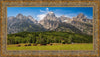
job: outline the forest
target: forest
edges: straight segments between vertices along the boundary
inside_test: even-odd
[[[57,43],[67,44],[76,43],[92,43],[93,41],[93,36],[91,35],[79,34],[67,32],[59,32],[51,31],[48,31],[44,32],[21,32],[13,34],[8,34],[7,37],[8,35],[7,42],[8,46],[10,44],[15,44],[26,43],[30,43],[43,44]]]

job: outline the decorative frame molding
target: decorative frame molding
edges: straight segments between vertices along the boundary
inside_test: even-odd
[[[52,1],[48,0],[49,1],[45,0],[1,0],[0,3],[0,56],[12,56],[10,57],[19,56],[52,56],[50,57],[55,56],[62,56],[60,57],[67,56],[72,56],[70,57],[75,56],[81,56],[79,57],[85,56],[83,57],[88,56],[99,57],[100,55],[100,35],[99,37],[100,33],[100,23],[99,25],[100,21],[100,16],[99,18],[100,13],[99,10],[100,12],[100,7],[99,5],[100,1],[98,0],[89,1],[85,0],[81,1],[83,0],[73,0],[75,1],[71,0],[67,0],[69,1],[63,0],[64,1],[60,0],[50,0]],[[90,51],[83,51],[79,50],[75,51],[71,50],[72,51],[65,50],[67,51],[29,51],[31,50],[25,51],[7,51],[6,48],[7,39],[6,41],[7,37],[6,38],[7,34],[7,28],[6,30],[7,26],[7,7],[93,7],[93,19],[94,21],[93,26],[94,30],[93,37],[94,38],[93,41],[94,50]]]

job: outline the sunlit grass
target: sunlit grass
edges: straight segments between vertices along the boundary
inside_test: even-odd
[[[37,45],[39,46],[23,46],[26,44],[21,44],[20,43],[21,47],[17,47],[16,45],[7,45],[7,50],[93,50],[93,44],[92,43],[89,43],[85,44],[63,44],[55,45],[49,46],[51,45],[41,46]]]

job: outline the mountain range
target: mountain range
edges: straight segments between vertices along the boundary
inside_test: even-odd
[[[35,20],[32,16],[25,16],[21,14],[18,14],[16,17],[12,16],[7,18],[7,22],[8,20],[7,25],[8,26],[7,29],[8,34],[10,34],[26,31],[31,32],[35,32],[42,31],[40,32],[45,31],[61,31],[65,32],[80,33],[85,34],[92,35],[93,29],[93,24],[92,26],[93,20],[92,19],[88,19],[83,13],[78,14],[76,17],[70,18],[63,15],[59,17],[56,17],[55,13],[51,11],[50,13],[49,11],[43,19],[39,21]]]

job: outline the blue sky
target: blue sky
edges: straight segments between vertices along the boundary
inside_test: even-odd
[[[45,16],[48,12],[53,11],[57,17],[62,16],[60,15],[65,15],[66,17],[70,17],[71,18],[76,16],[80,13],[82,13],[88,17],[86,18],[92,19],[93,17],[93,8],[91,7],[7,7],[7,17],[14,16],[15,16],[20,13],[26,16],[31,15],[34,19],[39,20],[43,19],[44,16],[45,18]]]

